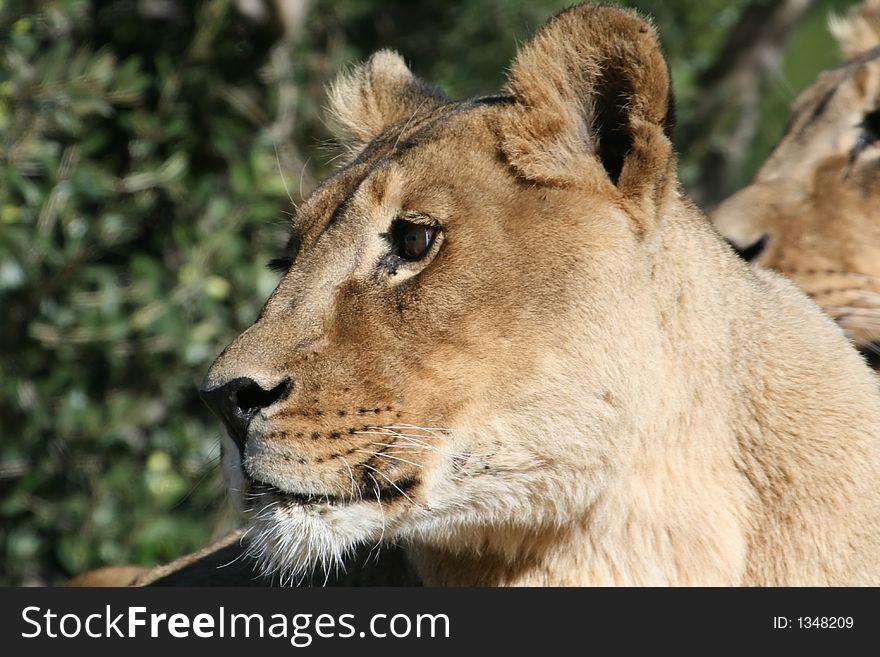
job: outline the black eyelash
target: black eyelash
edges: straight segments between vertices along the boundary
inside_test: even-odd
[[[289,270],[295,260],[300,247],[300,240],[298,236],[294,234],[288,240],[281,256],[271,260],[267,263],[267,267],[272,271],[283,274]]]
[[[268,269],[277,273],[286,273],[293,264],[293,259],[285,256],[271,259],[266,265]]]

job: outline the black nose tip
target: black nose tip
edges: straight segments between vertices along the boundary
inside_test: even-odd
[[[248,426],[253,417],[262,409],[270,406],[284,397],[291,389],[291,380],[286,378],[270,390],[266,390],[250,378],[236,378],[220,386],[200,390],[200,396],[210,409],[224,422],[240,449],[244,448]]]
[[[726,240],[740,258],[748,262],[753,261],[759,257],[767,245],[769,235],[765,234],[748,245],[741,246],[728,239]]]

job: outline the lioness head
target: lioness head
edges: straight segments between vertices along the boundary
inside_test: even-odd
[[[202,394],[225,424],[224,462],[250,520],[250,550],[266,569],[290,577],[340,561],[357,546],[401,541],[422,580],[429,584],[554,584],[875,582],[879,573],[873,555],[880,538],[878,494],[880,399],[871,374],[834,325],[783,278],[745,267],[680,190],[668,132],[671,103],[666,65],[653,27],[632,11],[581,5],[557,15],[519,51],[502,94],[455,103],[415,77],[396,54],[382,51],[335,84],[331,110],[351,140],[353,159],[324,182],[298,210],[281,264],[286,272],[255,323],[226,348],[206,376]]]
[[[633,13],[598,7],[578,7],[556,17],[518,54],[503,94],[455,103],[413,75],[398,54],[382,50],[337,82],[332,91],[332,112],[352,140],[356,156],[328,179],[299,207],[282,261],[285,274],[255,323],[226,348],[205,378],[203,395],[226,424],[225,459],[233,483],[251,511],[259,549],[277,565],[295,572],[312,560],[338,559],[356,543],[438,532],[450,539],[488,518],[510,526],[564,523],[613,465],[607,444],[581,440],[633,416],[641,391],[637,382],[625,383],[638,350],[619,329],[646,324],[633,280],[646,272],[635,254],[668,185],[674,164],[667,135],[668,77],[653,28]],[[533,436],[530,442],[513,446],[504,439],[510,433]],[[548,414],[549,405],[566,412]]]
[[[778,270],[790,277],[833,317],[856,344],[869,352],[880,339],[880,1],[868,0],[845,20],[831,21],[843,51],[856,58],[837,68],[825,72],[796,99],[786,133],[751,184],[721,204],[713,213],[714,224],[746,259]]]

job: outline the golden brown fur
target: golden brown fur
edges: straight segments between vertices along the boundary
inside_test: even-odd
[[[332,93],[337,121],[354,139],[354,158],[300,206],[293,229],[301,246],[257,321],[224,351],[205,378],[205,395],[225,418],[224,463],[250,520],[251,551],[265,569],[293,582],[315,564],[333,565],[357,547],[401,542],[424,582],[431,585],[880,585],[880,400],[874,376],[833,323],[793,285],[772,273],[752,270],[736,258],[680,189],[667,129],[669,79],[653,27],[632,11],[579,5],[550,21],[518,54],[502,96],[453,103],[414,77],[395,53],[382,52],[341,80]],[[436,226],[439,232],[421,259],[401,259],[396,230],[414,223]]]
[[[850,59],[861,55],[880,44],[880,0],[863,0],[860,4],[853,7],[844,18],[832,16],[829,21],[829,28],[837,40],[843,54],[845,58]]]
[[[149,568],[130,565],[124,566],[107,566],[89,571],[76,576],[66,582],[64,586],[73,587],[125,587],[133,585],[139,578],[149,572]]]
[[[791,278],[832,316],[856,344],[867,352],[876,351],[875,342],[880,342],[880,1],[869,0],[853,10],[846,20],[832,20],[832,27],[844,52],[857,57],[842,66],[825,72],[795,100],[787,132],[750,185],[722,203],[711,216],[719,231],[753,262],[777,270]]]

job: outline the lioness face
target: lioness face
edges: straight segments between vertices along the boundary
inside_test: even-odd
[[[796,100],[787,132],[751,184],[722,204],[711,216],[717,228],[748,260],[778,270],[790,277],[837,321],[854,343],[867,351],[876,349],[874,343],[880,342],[880,47],[839,68],[825,72]]]
[[[618,328],[621,318],[647,341],[656,340],[656,322],[644,313],[647,268],[639,250],[644,218],[643,188],[657,178],[637,168],[646,164],[667,176],[672,162],[665,133],[666,73],[653,33],[629,13],[610,14],[634,51],[651,49],[648,64],[659,72],[632,85],[662,84],[633,135],[614,134],[600,148],[588,141],[599,116],[584,118],[586,90],[550,109],[523,100],[545,91],[538,79],[568,69],[541,39],[521,55],[505,95],[454,103],[412,76],[398,56],[383,51],[338,84],[334,93],[336,117],[358,141],[354,159],[324,182],[298,210],[283,263],[285,274],[257,320],[222,353],[206,377],[203,395],[225,424],[224,454],[232,490],[238,491],[255,531],[254,549],[271,565],[293,576],[317,561],[330,564],[359,543],[425,537],[449,541],[492,520],[497,525],[563,524],[581,508],[614,464],[609,452],[628,448],[592,439],[633,418],[644,392],[633,378],[637,349]],[[607,61],[608,78],[621,80],[623,61]],[[638,104],[621,93],[616,115]],[[577,180],[556,178],[574,169]],[[613,320],[602,308],[619,307]],[[562,131],[578,130],[579,142]]]

